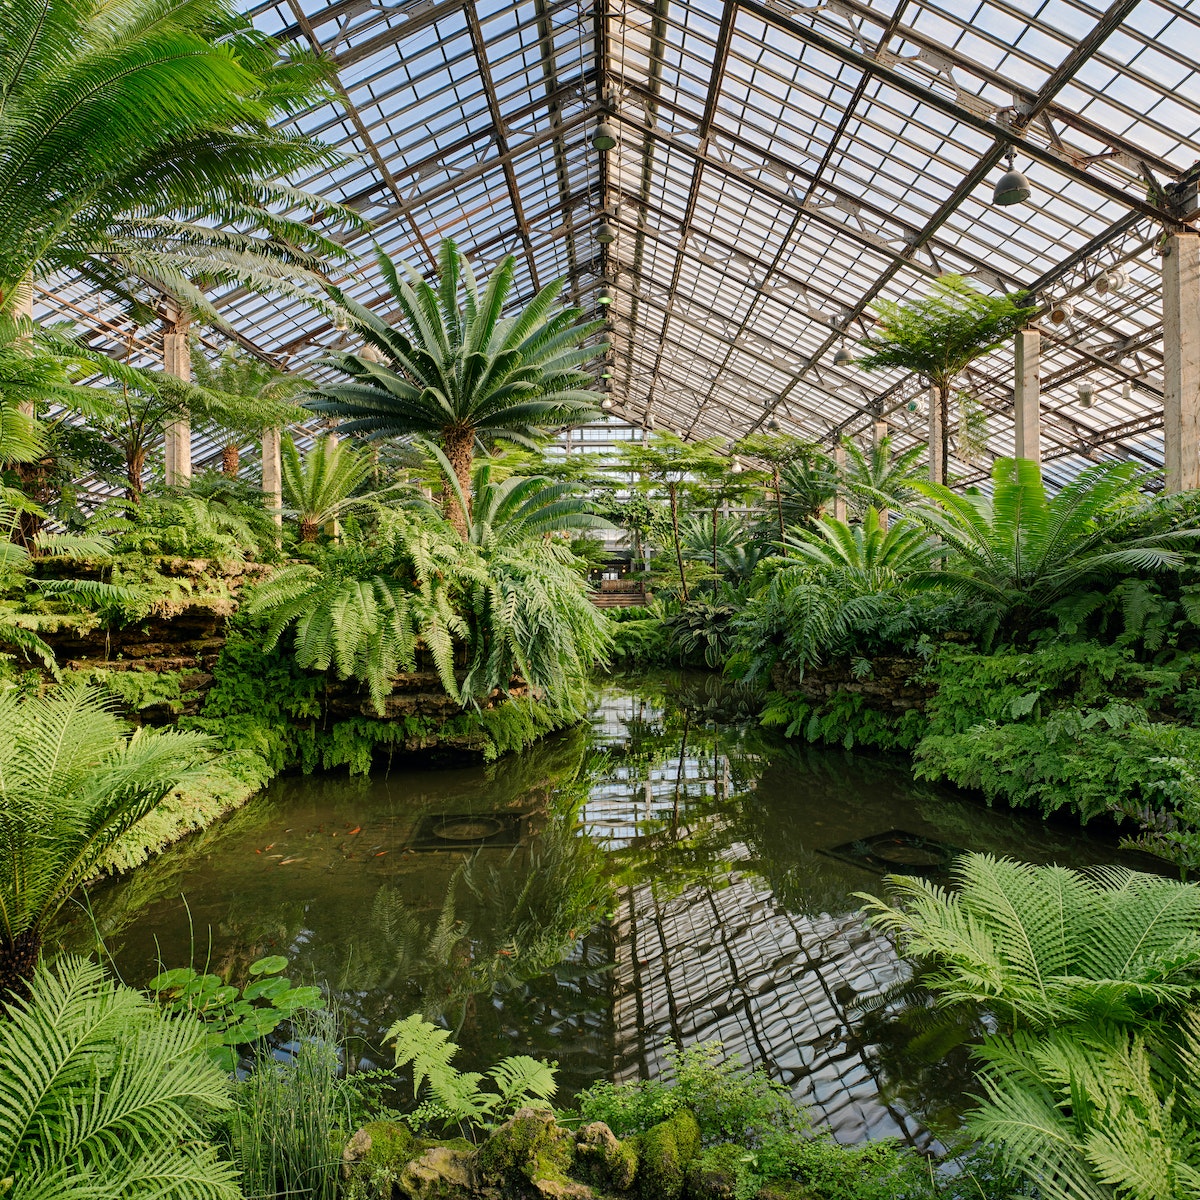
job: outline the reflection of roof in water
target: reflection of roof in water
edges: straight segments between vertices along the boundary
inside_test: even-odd
[[[653,883],[623,889],[615,923],[616,967],[614,986],[615,1077],[618,1082],[660,1074],[665,1069],[664,1044],[668,1038],[682,1045],[716,1040],[747,1064],[765,1064],[811,1112],[815,1124],[828,1126],[842,1142],[896,1136],[919,1143],[928,1139],[916,1120],[881,1100],[866,1048],[847,1037],[851,1019],[847,1006],[875,996],[908,974],[887,939],[864,928],[858,914],[804,916],[790,913],[752,876],[733,873],[729,887],[715,892],[701,885],[672,898],[657,899]],[[731,858],[747,858],[748,848],[731,847]]]

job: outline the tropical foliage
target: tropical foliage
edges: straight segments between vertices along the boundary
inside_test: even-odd
[[[1033,316],[1037,309],[1024,303],[1026,295],[988,296],[959,275],[944,275],[933,281],[929,294],[906,303],[876,302],[875,325],[861,343],[865,350],[857,362],[865,370],[897,368],[920,375],[934,389],[940,413],[940,483],[945,484],[949,460],[950,428],[949,400],[955,380],[971,362],[1003,344]]]
[[[481,438],[527,443],[539,432],[599,417],[598,396],[588,388],[592,378],[581,368],[605,349],[603,345],[584,345],[603,323],[580,324],[581,309],[555,307],[565,281],[549,283],[518,315],[504,316],[514,285],[515,259],[506,257],[481,289],[468,262],[451,238],[441,244],[438,281],[428,284],[416,269],[381,256],[379,264],[401,319],[393,325],[334,288],[330,295],[348,314],[357,333],[375,353],[334,353],[328,363],[349,377],[349,382],[326,385],[308,404],[313,409],[342,419],[345,434],[369,439],[421,435],[435,439],[447,457],[464,498],[470,492],[475,442]],[[467,516],[451,493],[446,511],[460,533],[465,532]]]
[[[143,994],[107,980],[98,966],[69,958],[33,979],[26,999],[11,999],[0,1026],[0,1174],[7,1196],[24,1200],[83,1200],[153,1196],[168,1200],[237,1200],[242,1195],[233,1165],[220,1159],[211,1139],[214,1126],[232,1107],[229,1077],[207,1059],[203,1027],[189,1017],[165,1017]]]
[[[1042,1195],[1058,1200],[1173,1200],[1196,1195],[1200,1158],[1194,1134],[1200,1115],[1200,1092],[1195,1082],[1200,1043],[1200,887],[1110,867],[1085,875],[1060,867],[1040,867],[971,854],[956,866],[956,892],[905,875],[888,878],[899,905],[867,899],[875,923],[899,937],[906,952],[934,965],[927,981],[945,1003],[978,1002],[1000,1018],[1001,1028],[982,1045],[984,1100],[970,1121],[973,1134],[999,1143],[1008,1162],[1031,1177]]]
[[[98,862],[115,841],[181,783],[207,753],[207,740],[193,733],[136,730],[133,734],[96,689],[74,686],[43,697],[19,698],[15,690],[0,691],[0,726],[6,733],[0,741],[0,1003],[25,994],[37,967],[46,927],[78,886],[95,873]]]
[[[320,59],[262,36],[227,0],[200,0],[166,9],[150,0],[133,0],[115,7],[95,0],[12,0],[0,17],[0,282],[0,310],[12,311],[19,285],[31,274],[66,270],[128,298],[133,277],[148,278],[199,312],[213,313],[202,283],[216,281],[299,294],[345,251],[311,219],[335,212],[338,222],[360,224],[357,215],[280,181],[331,161],[331,151],[274,127],[276,118],[316,102],[323,94],[326,69]]]
[[[334,669],[343,678],[356,678],[366,684],[376,711],[382,713],[391,678],[400,669],[415,669],[418,644],[430,655],[447,692],[465,707],[479,707],[494,693],[503,698],[518,679],[561,714],[578,714],[586,672],[604,655],[608,637],[603,619],[590,603],[569,546],[553,536],[556,532],[594,526],[597,520],[569,485],[512,476],[496,485],[485,462],[476,473],[472,514],[465,538],[427,502],[379,513],[370,531],[346,533],[343,546],[324,549],[313,562],[288,566],[254,591],[246,610],[267,619],[267,648],[294,624],[297,660],[303,668]],[[457,481],[446,462],[447,488],[457,489]]]
[[[336,437],[328,435],[316,440],[308,453],[302,457],[291,436],[283,437],[281,447],[282,485],[284,503],[298,522],[301,543],[315,543],[322,527],[328,526],[356,502],[355,493],[364,485],[371,473],[371,462]]]

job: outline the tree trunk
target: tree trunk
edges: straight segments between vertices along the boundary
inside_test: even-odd
[[[446,485],[443,489],[445,514],[464,541],[469,538],[469,519],[470,513],[473,454],[475,435],[473,429],[457,426],[443,429],[443,449],[452,468],[469,510],[464,513],[452,488]]]
[[[126,454],[126,498],[135,506],[139,504],[143,493],[142,474],[147,453],[145,449],[140,448]]]
[[[673,537],[681,583],[681,592],[685,605],[690,599],[687,587],[680,539],[678,519],[677,485],[671,481],[668,485],[673,531]]]
[[[33,977],[37,967],[42,943],[41,934],[35,929],[29,929],[20,934],[12,941],[0,940],[0,1013],[5,1012],[12,999],[26,999],[29,995],[29,982]]]
[[[302,543],[316,543],[319,531],[319,523],[310,519],[301,519],[299,523],[300,539]]]
[[[711,510],[712,526],[712,566],[714,573],[714,591],[716,588],[716,577],[718,574],[718,548],[717,544],[718,532],[718,508],[715,504]]]
[[[950,437],[948,420],[949,414],[949,398],[950,386],[948,382],[938,386],[938,400],[940,415],[941,458],[940,475],[940,483],[946,486],[948,478],[948,464]]]
[[[237,478],[240,467],[240,452],[238,444],[234,442],[230,442],[223,445],[221,453],[223,474],[229,478]]]

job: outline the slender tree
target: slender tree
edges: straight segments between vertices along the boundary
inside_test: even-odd
[[[383,254],[378,261],[399,314],[393,325],[333,288],[330,295],[349,315],[357,334],[385,360],[363,353],[334,353],[325,361],[348,377],[348,382],[326,385],[307,402],[309,408],[341,418],[344,432],[365,439],[419,435],[434,438],[452,465],[460,492],[469,502],[476,440],[483,437],[531,445],[538,434],[599,418],[599,395],[590,389],[591,377],[582,368],[607,347],[583,344],[603,327],[602,322],[580,324],[581,309],[555,307],[565,281],[551,282],[516,315],[503,316],[513,297],[515,261],[510,255],[497,267],[481,290],[468,262],[449,238],[440,247],[438,281],[429,284],[408,264],[398,267]],[[470,521],[451,488],[444,492],[447,514],[464,537]]]
[[[866,351],[859,359],[859,366],[867,370],[898,368],[919,374],[935,391],[940,415],[941,449],[941,483],[946,483],[950,443],[949,400],[955,379],[972,361],[999,347],[1026,324],[1037,308],[1023,304],[1024,294],[993,297],[984,294],[959,275],[945,275],[935,280],[928,295],[904,304],[881,301],[876,305],[876,328],[860,343]]]
[[[283,438],[281,449],[283,501],[294,511],[298,521],[301,543],[315,543],[321,527],[336,519],[353,501],[353,494],[365,483],[373,468],[370,460],[339,441],[328,437],[318,439],[306,456],[301,456],[291,436]]]
[[[690,599],[685,570],[680,528],[679,511],[681,494],[686,487],[712,471],[719,444],[717,438],[689,443],[671,432],[657,431],[643,441],[622,446],[620,452],[622,464],[642,477],[641,489],[649,492],[665,490],[668,498],[674,551],[680,580],[680,592],[685,604]]]

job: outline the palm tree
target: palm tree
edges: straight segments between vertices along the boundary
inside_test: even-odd
[[[354,214],[284,181],[335,159],[332,150],[274,127],[275,118],[321,100],[327,68],[322,60],[259,35],[229,0],[199,0],[165,6],[153,0],[10,0],[0,7],[0,252],[0,311],[11,311],[18,290],[29,275],[65,271],[126,297],[133,278],[151,279],[193,309],[213,314],[203,288],[215,282],[307,295],[302,285],[323,278],[322,263],[346,254],[312,219],[335,211],[341,224],[362,224]]]
[[[235,346],[230,346],[213,362],[194,347],[191,359],[194,379],[213,399],[208,423],[224,434],[222,448],[222,471],[228,478],[237,478],[240,467],[240,447],[243,442],[260,436],[264,428],[282,428],[305,416],[299,406],[290,402],[307,383],[301,378],[281,370]]]
[[[0,1031],[0,1172],[7,1196],[91,1200],[96,1197],[152,1196],[165,1200],[235,1200],[242,1195],[233,1165],[222,1160],[208,1137],[210,1124],[232,1108],[230,1079],[208,1058],[206,1029],[196,1018],[168,1018],[143,993],[107,980],[97,965],[72,957],[39,974],[30,984],[28,999],[11,1002]]]
[[[127,737],[127,727],[95,689],[70,686],[44,697],[18,699],[14,688],[0,694],[0,797],[0,1004],[26,994],[37,965],[45,929],[75,889],[93,874],[100,859],[117,839],[154,808],[207,757],[208,740],[198,734],[140,729]]]
[[[469,499],[475,443],[481,436],[527,444],[539,433],[599,418],[599,396],[588,388],[592,378],[581,368],[607,347],[581,344],[603,327],[603,321],[579,325],[579,308],[553,310],[564,280],[549,283],[518,315],[503,317],[513,289],[515,261],[510,255],[495,269],[482,293],[468,262],[450,238],[441,243],[437,286],[426,283],[413,267],[403,264],[403,279],[392,261],[381,253],[379,262],[400,316],[394,326],[335,289],[329,289],[367,345],[385,356],[384,363],[367,354],[335,353],[325,361],[349,377],[350,382],[325,386],[308,403],[309,408],[341,418],[344,432],[369,439],[417,435],[435,438],[453,467],[460,494]],[[447,513],[463,537],[469,520],[453,493],[446,493]]]
[[[847,595],[866,595],[890,590],[909,581],[918,569],[928,565],[933,553],[928,537],[920,526],[900,521],[886,528],[876,508],[868,507],[861,523],[852,526],[833,517],[823,517],[812,530],[797,525],[788,533],[787,546],[798,566],[815,570],[826,584]]]
[[[281,447],[282,487],[285,503],[291,507],[298,519],[301,542],[315,543],[320,528],[334,520],[357,499],[352,495],[366,481],[372,470],[370,461],[333,437],[320,437],[302,458],[291,436],[283,438]]]
[[[956,377],[974,360],[997,348],[1026,324],[1037,308],[1021,305],[1024,295],[993,297],[984,294],[959,275],[945,275],[933,281],[930,294],[905,304],[878,301],[875,328],[861,343],[867,350],[857,361],[866,370],[900,368],[920,375],[936,390],[940,414],[941,446],[941,483],[946,483],[949,452],[949,397]]]
[[[908,512],[950,551],[944,569],[932,573],[925,582],[951,590],[993,610],[993,623],[1007,616],[1018,625],[1062,597],[1123,576],[1178,570],[1189,558],[1185,551],[1195,546],[1200,528],[1175,526],[1169,518],[1182,510],[1178,497],[1145,498],[1140,491],[1146,478],[1133,463],[1103,463],[1087,468],[1051,497],[1047,495],[1038,462],[1003,458],[993,464],[991,495],[971,489],[962,495],[928,480],[915,483],[915,488],[933,502],[930,507],[912,507]]]

